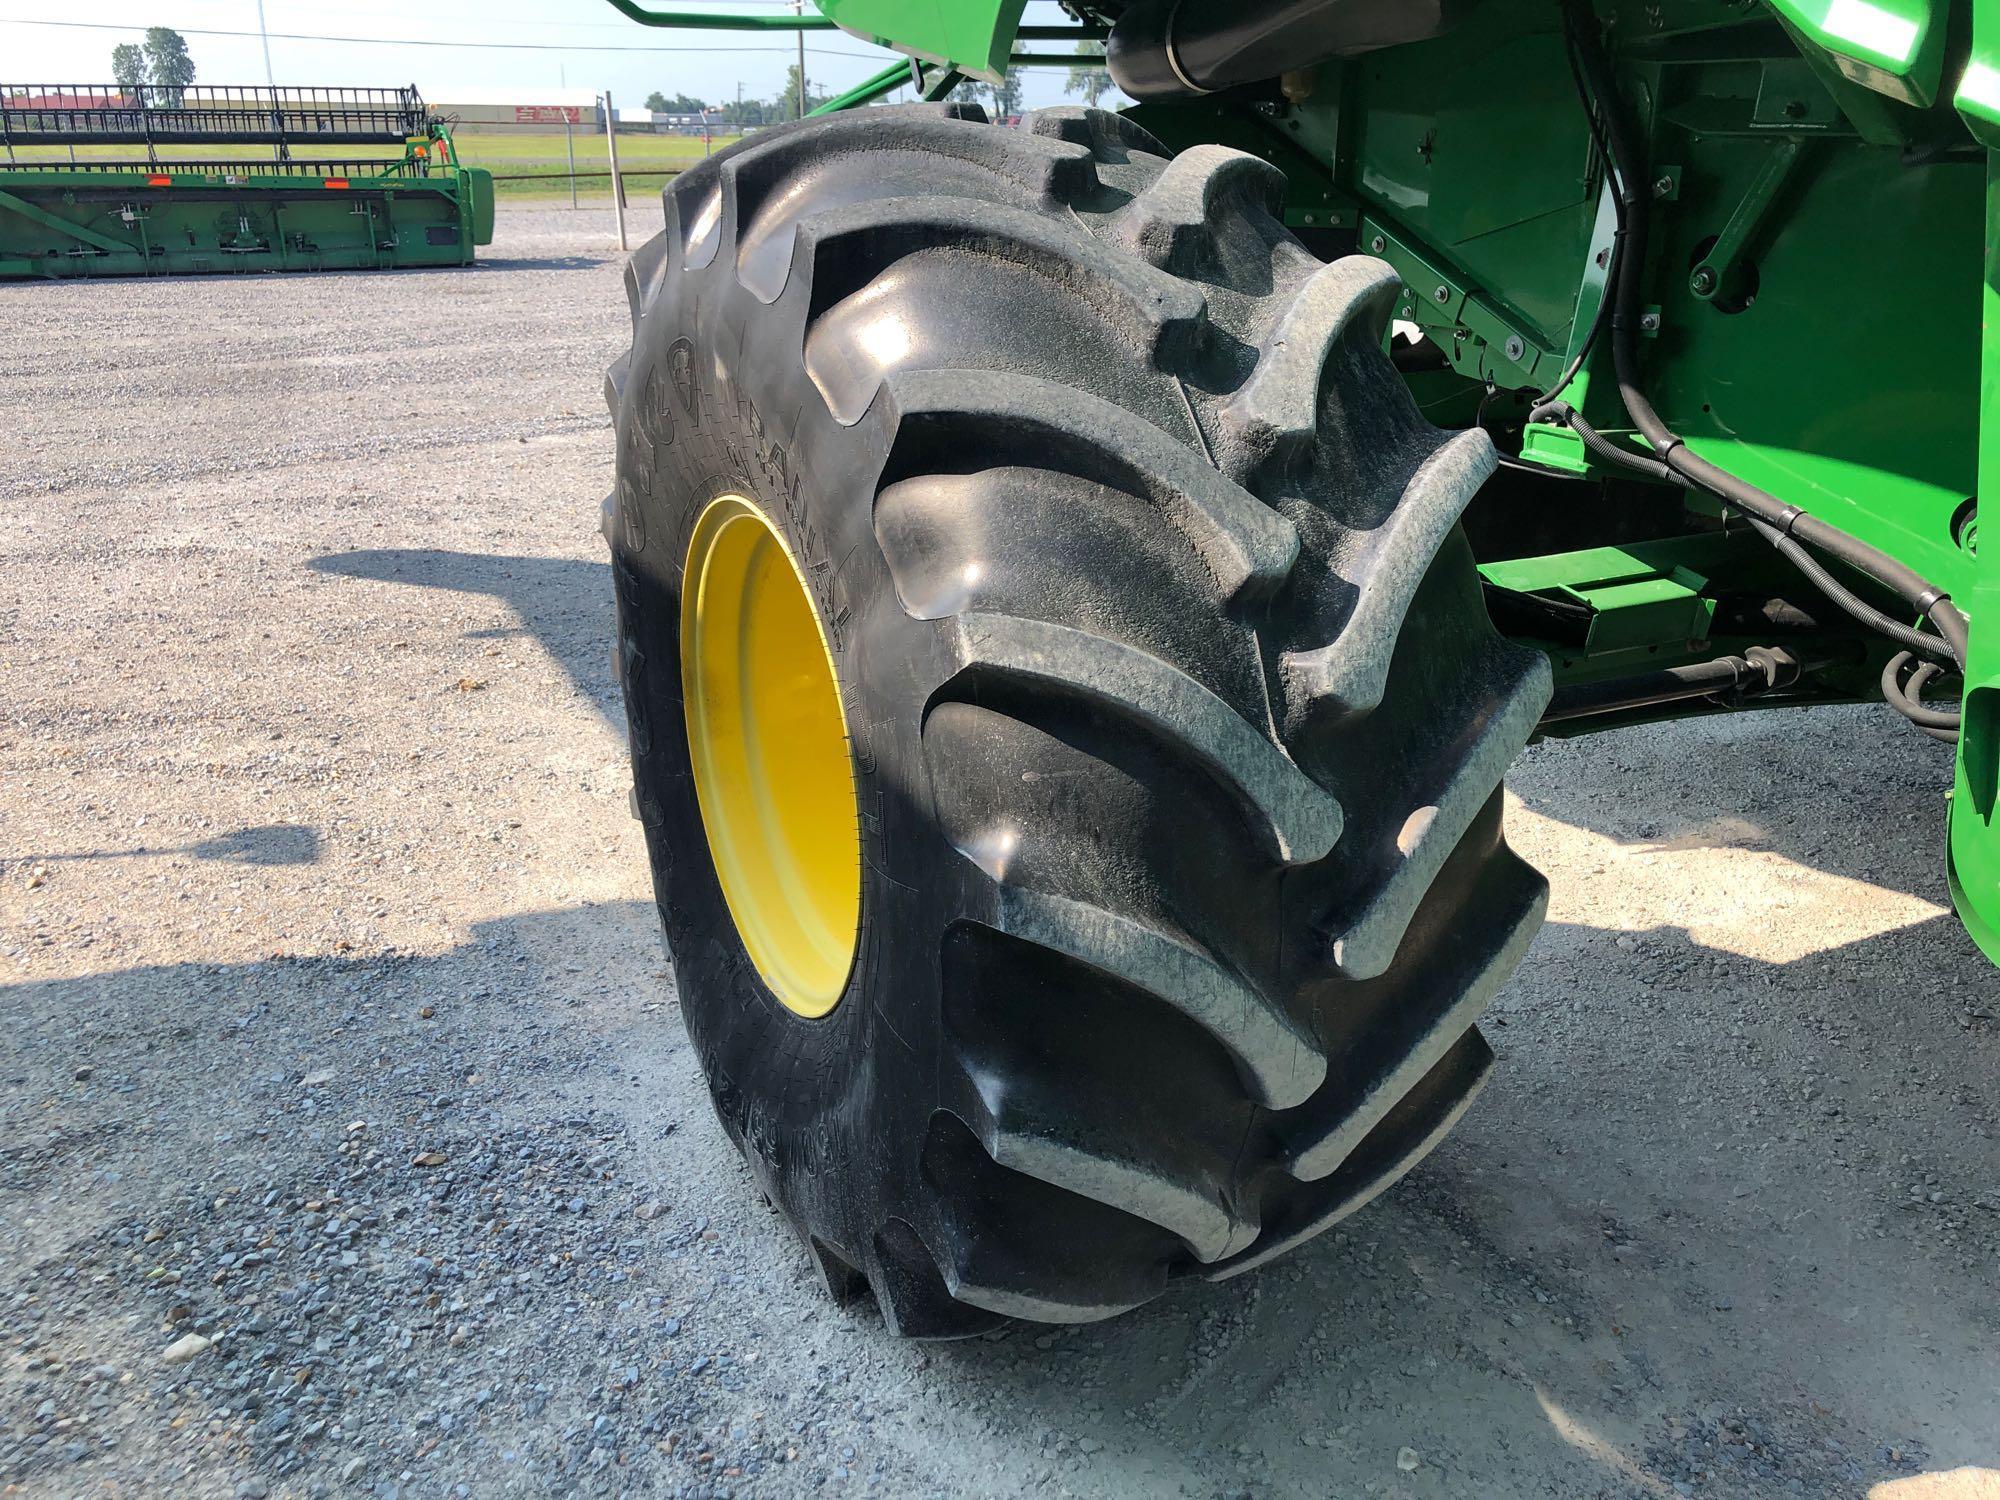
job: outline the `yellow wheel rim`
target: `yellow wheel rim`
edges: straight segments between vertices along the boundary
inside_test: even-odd
[[[681,654],[684,706],[699,809],[725,900],[744,946],[764,981],[787,1008],[804,1017],[821,1017],[835,1009],[852,966],[859,925],[861,863],[857,801],[843,710],[830,651],[802,573],[776,527],[743,497],[731,494],[712,500],[698,518],[688,549],[683,585]]]

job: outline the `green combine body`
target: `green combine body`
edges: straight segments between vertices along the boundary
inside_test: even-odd
[[[2000,327],[1985,315],[1996,286],[1994,147],[2000,147],[2000,5],[1983,0],[1601,0],[1595,10],[1644,134],[1656,208],[1648,252],[1645,360],[1659,414],[1695,453],[1902,560],[1977,616],[2000,610],[2000,562],[1978,562],[1976,514],[1982,467],[2000,463],[2000,408],[1986,395],[2000,375]],[[1566,521],[1492,514],[1481,567],[1493,585],[1588,608],[1586,639],[1540,639],[1562,682],[1593,683],[1646,667],[1692,663],[1756,641],[1717,630],[1703,597],[1774,573],[1762,540],[1692,494],[1681,526],[1601,485],[1617,476],[1566,426],[1524,420],[1530,402],[1579,355],[1602,297],[1615,222],[1606,171],[1578,101],[1557,0],[1482,0],[1409,8],[1451,19],[1429,38],[1332,57],[1198,97],[1143,101],[1128,114],[1174,148],[1216,142],[1264,157],[1287,173],[1286,225],[1329,252],[1355,248],[1387,259],[1410,287],[1398,311],[1443,357],[1468,421],[1491,386],[1483,420],[1518,432],[1517,462],[1591,484],[1593,504],[1561,491]],[[1009,60],[1072,63],[1017,46],[1105,36],[1128,7],[1079,5],[1077,27],[1020,29],[1021,0],[967,0],[938,8],[899,0],[829,0],[822,10],[838,27],[912,57],[828,107],[856,107],[917,77],[937,97],[964,76],[994,78]],[[1975,629],[1949,845],[1955,900],[1979,944],[2000,963],[2000,633]],[[1603,348],[1596,348],[1559,394],[1605,435],[1634,442]],[[1884,653],[1816,672],[1782,701],[1869,697]],[[1571,734],[1671,712],[1658,704],[1564,719],[1550,731]],[[1419,374],[1429,402],[1450,402],[1450,382]],[[1679,700],[1677,713],[1714,711],[1707,696]],[[686,18],[619,5],[657,26]]]
[[[967,1334],[1000,1315],[1071,1321],[1138,1305],[1179,1276],[1228,1277],[1359,1209],[1443,1136],[1492,1060],[1473,1023],[1541,920],[1544,885],[1505,845],[1500,776],[1526,741],[1706,713],[1880,700],[1954,754],[1944,881],[1975,943],[2000,962],[2000,548],[1979,552],[1979,508],[2000,472],[2000,0],[1064,0],[1072,25],[1022,27],[1022,0],[821,0],[824,15],[757,25],[835,26],[906,55],[802,124],[760,133],[668,186],[665,229],[629,267],[634,345],[610,373],[620,480],[607,505],[637,795],[684,1010],[724,1123],[836,1289],[863,1280],[902,1333]],[[951,100],[959,83],[1027,65],[1071,66],[1093,40],[1131,108],[1041,110],[1006,130]],[[720,26],[730,18],[611,3],[646,24]],[[910,83],[929,107],[867,107]]]
[[[113,86],[0,86],[0,137],[9,158],[0,165],[0,279],[465,265],[493,235],[491,175],[459,164],[448,126],[428,113],[415,89],[138,88],[128,92]],[[206,159],[197,148],[219,145],[268,148],[271,159]],[[320,154],[354,146],[396,147],[397,156]],[[96,157],[105,146],[131,147],[129,161]]]

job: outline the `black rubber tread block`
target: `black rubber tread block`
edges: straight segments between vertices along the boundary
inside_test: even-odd
[[[667,234],[663,232],[650,237],[628,256],[622,278],[626,290],[630,320],[635,333],[646,308],[657,294],[659,279],[665,272],[670,253],[670,242]]]
[[[1267,1214],[1264,1235],[1243,1254],[1204,1270],[1207,1278],[1221,1280],[1262,1265],[1310,1239],[1365,1206],[1411,1170],[1451,1132],[1487,1079],[1493,1060],[1490,1048],[1476,1030],[1465,1033],[1413,1088],[1402,1097],[1337,1171],[1283,1200],[1282,1212]]]
[[[1109,237],[1145,262],[1178,275],[1200,280],[1214,277],[1224,268],[1223,249],[1216,243],[1223,222],[1254,206],[1274,219],[1281,210],[1285,181],[1283,174],[1265,159],[1218,145],[1198,145],[1171,159],[1157,178],[1118,215]]]
[[[1137,152],[1166,160],[1174,154],[1151,133],[1124,114],[1080,106],[1057,106],[1038,110],[1029,116],[1027,127],[1034,134],[1060,139],[1090,148],[1099,159],[1121,160],[1126,153]]]
[[[1204,771],[1239,804],[1247,831],[1272,857],[1285,864],[1305,864],[1324,858],[1341,835],[1342,807],[1259,730],[1187,673],[1157,657],[1088,631],[1015,616],[969,612],[955,617],[959,677],[944,685],[937,695],[946,699],[976,693],[978,685],[1004,679],[1044,693],[1079,699],[1100,712],[1113,714]]]
[[[1343,837],[1342,857],[1311,873],[1311,895],[1321,903],[1313,925],[1325,936],[1327,958],[1350,979],[1382,974],[1397,958],[1408,926],[1434,880],[1488,801],[1538,723],[1553,689],[1547,658],[1504,641],[1469,605],[1478,587],[1463,537],[1453,532],[1441,551],[1467,566],[1435,570],[1422,580],[1392,650],[1388,675],[1395,687],[1379,707],[1357,720],[1341,719],[1304,737],[1298,748],[1301,763],[1353,810]],[[1394,777],[1381,777],[1383,765],[1394,765]]]
[[[1547,882],[1507,848],[1501,836],[1503,795],[1496,792],[1437,880],[1410,928],[1410,957],[1374,981],[1329,983],[1305,989],[1316,1031],[1330,1061],[1326,1079],[1316,1095],[1278,1121],[1279,1156],[1289,1174],[1306,1182],[1327,1176],[1341,1165],[1408,1091],[1468,1032],[1519,961],[1546,914]]]
[[[1184,663],[1191,677],[1253,722],[1269,722],[1263,670],[1255,634],[1225,610],[1226,588],[1187,533],[1162,524],[1158,502],[1113,485],[1059,469],[998,464],[965,472],[931,472],[895,482],[877,496],[874,526],[903,606],[915,619],[940,620],[959,615],[991,614],[1066,622],[1165,661]],[[1087,567],[1050,566],[1052,558],[1089,558]],[[983,463],[978,450],[967,450],[964,462]]]
[[[1257,364],[1247,380],[1218,408],[1216,420],[1227,440],[1218,444],[1217,465],[1248,485],[1265,465],[1294,463],[1319,438],[1323,374],[1340,343],[1352,339],[1370,346],[1379,345],[1402,289],[1401,279],[1388,263],[1368,256],[1348,256],[1321,266],[1301,282],[1261,344]]]
[[[790,271],[793,237],[803,212],[817,214],[874,201],[899,198],[969,199],[1044,211],[1092,193],[1097,183],[1090,150],[1064,142],[929,116],[880,123],[869,116],[834,117],[822,131],[764,142],[757,136],[721,167],[719,178],[724,217],[734,222],[738,280],[764,303],[776,299]]]
[[[1293,523],[1220,475],[1198,455],[1121,405],[1077,391],[1072,386],[1007,372],[978,374],[948,369],[905,373],[894,378],[893,391],[898,418],[895,447],[882,475],[885,488],[907,477],[932,472],[961,472],[969,453],[982,463],[1020,463],[1025,453],[1041,463],[1150,500],[1167,523],[1188,538],[1215,579],[1221,601],[1229,605],[1272,592],[1288,577],[1299,552]]]
[[[1134,363],[1171,370],[1189,362],[1204,331],[1205,300],[1187,284],[1106,249],[1076,228],[1036,212],[978,200],[933,197],[876,199],[809,216],[797,227],[793,275],[810,274],[813,324],[805,345],[806,367],[838,420],[852,424],[866,410],[885,378],[898,369],[949,369],[975,357],[982,372],[1057,375],[1110,401],[1122,394],[1115,380]],[[903,314],[911,304],[931,309],[921,320]]]
[[[944,1105],[970,1128],[992,1160],[1010,1170],[1113,1207],[1170,1231],[1199,1261],[1213,1262],[1246,1247],[1257,1235],[1253,1204],[1237,1200],[1235,1166],[1245,1138],[1259,1116],[1231,1065],[1187,1019],[1161,1013],[1157,991],[1143,983],[1145,974],[1117,975],[1080,963],[1052,947],[968,925],[946,940],[946,1023],[955,1038],[958,1075]]]
[[[1285,1109],[1308,1099],[1324,1080],[1328,1062],[1308,1029],[1297,1024],[1283,1006],[1197,943],[1121,911],[1048,893],[1000,884],[994,894],[994,915],[988,919],[998,930],[1085,965],[1098,974],[1139,989],[1186,1017],[1220,1043],[1234,1060],[1252,1097],[1269,1108]]]
[[[1483,432],[1467,430],[1435,444],[1413,468],[1378,526],[1346,533],[1332,566],[1350,589],[1351,604],[1333,640],[1282,655],[1279,671],[1287,702],[1296,705],[1296,718],[1307,723],[1330,715],[1364,714],[1380,703],[1409,604],[1472,496],[1497,465],[1491,442]]]
[[[891,1217],[873,1237],[866,1273],[870,1288],[891,1334],[912,1339],[958,1339],[976,1336],[1006,1324],[1008,1314],[978,1307],[954,1297],[925,1242],[905,1219]]]
[[[942,1111],[933,1117],[923,1156],[926,1179],[934,1194],[940,1220],[924,1238],[947,1292],[956,1301],[1005,1316],[1047,1322],[1085,1322],[1107,1318],[1145,1303],[1166,1289],[1169,1265],[1186,1257],[1185,1249],[1172,1234],[1140,1218],[998,1165],[959,1118]]]
[[[700,269],[709,264],[719,240],[718,230],[722,213],[721,180],[723,172],[735,158],[750,151],[772,146],[787,137],[821,130],[822,120],[806,119],[766,127],[681,171],[663,185],[661,194],[665,215],[669,265],[681,270]],[[871,114],[897,126],[948,121],[982,125],[987,120],[983,109],[975,104],[919,104],[878,109]]]

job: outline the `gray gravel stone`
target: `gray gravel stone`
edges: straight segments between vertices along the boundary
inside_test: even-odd
[[[230,1494],[249,1469],[272,1495],[1038,1495],[1326,1495],[1432,1484],[1442,1494],[1860,1494],[1885,1479],[1992,1459],[1991,1285],[2000,1250],[1993,973],[1945,919],[1938,861],[1949,756],[1863,710],[1758,714],[1536,746],[1511,780],[1510,837],[1555,880],[1552,923],[1483,1023],[1499,1066],[1455,1137],[1385,1196],[1269,1271],[1214,1284],[1192,1275],[1142,1314],[1070,1333],[1025,1328],[942,1348],[893,1343],[867,1301],[836,1310],[714,1122],[660,945],[609,654],[609,568],[593,525],[614,439],[597,392],[630,331],[606,213],[502,209],[499,243],[468,272],[0,286],[11,359],[0,381],[0,1083],[0,1484],[28,1494]],[[184,1335],[215,1343],[182,1365],[162,1357]],[[1424,1455],[1414,1476],[1384,1471],[1401,1445]]]

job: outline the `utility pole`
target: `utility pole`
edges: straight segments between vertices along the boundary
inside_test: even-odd
[[[623,252],[629,249],[625,220],[622,181],[619,175],[616,145],[616,117],[611,95],[608,91],[602,95],[619,249]]]
[[[577,208],[577,181],[574,151],[573,128],[570,116],[571,106],[566,104],[561,107],[564,123],[565,140],[568,163],[570,185],[571,205],[573,210]]]
[[[257,0],[256,7],[259,33],[267,77],[267,85],[272,88],[275,101],[275,83],[269,48],[265,19],[263,0]]]
[[[257,0],[256,7],[259,34],[266,71],[267,85],[271,94],[271,116],[279,141],[273,148],[274,160],[285,161],[290,154],[284,139],[285,135],[283,114],[275,84],[269,49],[264,10],[263,0]]]
[[[808,95],[805,62],[805,34],[802,28],[797,33],[798,97],[797,102],[798,115],[801,120],[806,116]],[[804,0],[794,0],[795,12],[802,17]]]

